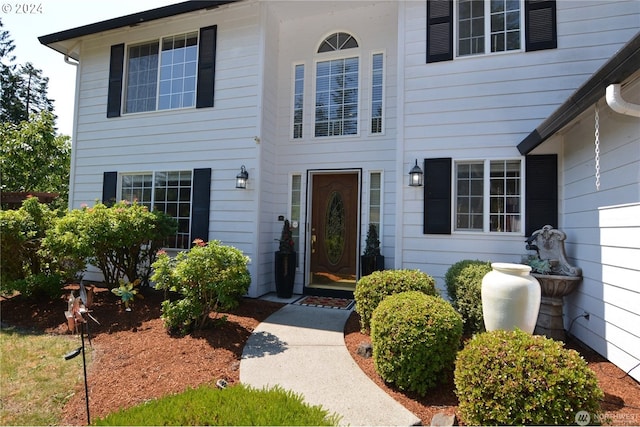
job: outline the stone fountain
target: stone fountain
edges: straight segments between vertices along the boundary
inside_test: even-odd
[[[537,250],[539,260],[545,260],[549,262],[550,271],[544,273],[536,272],[530,273],[540,282],[541,292],[541,300],[539,313],[534,333],[558,340],[565,341],[565,333],[563,319],[563,297],[572,293],[582,280],[582,270],[577,267],[570,265],[567,259],[564,244],[566,233],[553,228],[549,225],[545,225],[542,229],[535,231],[528,240],[527,249]]]

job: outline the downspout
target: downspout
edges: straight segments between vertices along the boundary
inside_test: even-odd
[[[610,84],[606,89],[606,100],[608,105],[616,112],[622,114],[636,117],[640,117],[640,105],[631,103],[624,100],[621,95],[621,84]]]
[[[68,208],[69,210],[73,209],[75,189],[75,179],[74,181],[76,166],[75,168],[75,163],[77,156],[76,152],[77,130],[76,131],[79,103],[79,87],[80,77],[79,62],[70,60],[69,54],[80,43],[79,41],[64,53],[64,62],[76,67],[76,82],[75,86],[73,123],[71,139],[71,154],[68,193]]]
[[[64,60],[66,63],[77,67],[79,64],[79,62],[73,61],[70,58],[69,53],[71,52],[79,45],[80,41],[78,41],[72,46],[68,49],[64,56]]]

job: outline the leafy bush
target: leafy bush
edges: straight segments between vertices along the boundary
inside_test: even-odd
[[[167,396],[138,406],[116,412],[96,421],[94,425],[217,425],[221,426],[232,425],[319,425],[326,426],[337,425],[339,418],[335,415],[331,415],[321,407],[306,404],[301,396],[276,386],[272,388],[256,389],[243,385],[239,385],[220,390],[207,385],[193,389],[189,389],[179,394]]]
[[[378,305],[386,296],[407,291],[420,291],[428,295],[437,295],[435,284],[435,280],[430,276],[418,270],[386,270],[382,271],[376,271],[369,275],[362,277],[357,283],[354,295],[356,303],[355,309],[360,316],[360,322],[363,333],[369,329],[371,316],[374,310]]]
[[[28,297],[47,296],[57,297],[62,293],[62,287],[61,270],[57,258],[49,251],[44,248],[42,243],[48,229],[54,226],[58,219],[58,212],[49,209],[47,205],[39,203],[37,198],[27,198],[18,210],[0,210],[0,247],[2,251],[2,261],[0,265],[0,281],[2,294],[17,291]]]
[[[143,284],[147,284],[151,271],[151,266],[164,241],[175,234],[178,225],[174,219],[160,212],[150,212],[146,206],[135,203],[120,202],[110,207],[98,203],[92,208],[85,207],[70,212],[56,224],[45,240],[45,245],[52,251],[57,253],[71,265],[83,265],[87,262],[100,270],[106,283],[111,287],[117,287],[120,279],[126,277],[132,282],[140,278]]]
[[[9,286],[11,290],[19,292],[23,296],[27,298],[38,299],[55,299],[61,296],[64,283],[61,276],[57,274],[49,274],[39,273],[34,275],[30,275],[26,278],[13,281]]]
[[[455,383],[461,417],[466,425],[570,425],[575,423],[575,416],[578,411],[586,411],[592,414],[600,414],[599,400],[604,396],[598,385],[596,375],[576,351],[565,349],[562,343],[540,336],[533,336],[521,331],[503,331],[499,330],[475,335],[458,355],[455,371]]]
[[[164,252],[160,252],[157,261],[152,265],[155,271],[152,278],[157,288],[179,292],[184,299],[176,301],[165,301],[162,306],[165,325],[170,331],[184,334],[193,328],[197,329],[205,326],[211,313],[217,314],[221,310],[231,309],[236,306],[249,287],[251,279],[247,266],[249,258],[243,255],[241,251],[233,247],[222,245],[218,240],[206,243],[197,238],[194,247],[187,252],[181,252],[173,259]]]
[[[491,263],[477,260],[464,260],[456,263],[451,266],[446,273],[445,278],[445,282],[448,295],[452,302],[453,307],[461,314],[463,321],[463,332],[466,336],[485,331],[482,311],[481,290],[482,280],[485,275],[491,271]]]
[[[401,389],[415,392],[424,396],[428,390],[451,373],[462,334],[462,318],[443,298],[427,295],[418,291],[409,291],[386,297],[374,311],[371,321],[371,335],[374,363],[377,372],[385,381],[395,384]]]

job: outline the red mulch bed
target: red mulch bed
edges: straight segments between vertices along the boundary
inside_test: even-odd
[[[566,347],[578,350],[597,375],[600,386],[605,394],[602,408],[610,421],[602,424],[619,425],[640,425],[640,384],[617,367],[590,349],[574,339],[567,342]],[[372,358],[366,359],[357,354],[357,348],[362,343],[371,343],[370,336],[360,333],[359,316],[354,312],[349,319],[345,328],[345,341],[352,356],[364,372],[379,386],[422,420],[423,425],[430,425],[433,415],[439,412],[457,415],[457,399],[454,392],[453,379],[434,389],[426,397],[422,397],[400,391],[388,386],[384,382],[375,371]]]
[[[213,384],[220,378],[231,384],[238,383],[240,359],[245,342],[259,323],[283,305],[278,303],[245,298],[239,307],[226,314],[227,321],[216,326],[183,338],[168,335],[160,318],[160,304],[164,297],[163,293],[148,288],[143,290],[144,299],[136,300],[133,310],[128,313],[119,303],[119,298],[104,288],[98,288],[91,314],[101,323],[89,322],[94,359],[88,371],[91,416],[93,420],[115,410],[139,404],[148,400],[203,384]],[[454,414],[458,408],[452,380],[434,390],[425,398],[404,393],[387,386],[374,371],[372,359],[365,359],[355,353],[361,342],[370,342],[369,336],[359,333],[359,316],[353,312],[345,328],[345,342],[355,361],[374,382],[420,418],[424,425],[429,425],[434,414],[438,412]],[[640,425],[640,386],[636,381],[595,353],[576,343],[569,343],[581,352],[595,372],[606,395],[603,407],[615,425]],[[3,324],[55,334],[70,334],[63,312],[67,309],[66,297],[53,301],[33,303],[18,296],[1,301],[2,320]],[[65,405],[63,425],[85,425],[86,419],[83,384],[79,384],[74,395]],[[68,290],[77,290],[77,286],[70,286]]]

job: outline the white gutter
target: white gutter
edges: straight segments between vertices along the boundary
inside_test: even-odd
[[[69,49],[67,49],[65,54],[64,55],[64,59],[65,63],[72,65],[77,67],[80,63],[74,60],[72,61],[70,57],[70,53],[80,44],[80,41],[77,41],[76,43],[72,45]]]
[[[622,114],[636,117],[640,117],[640,105],[630,103],[624,100],[621,95],[621,84],[610,84],[606,89],[606,100],[608,105],[616,112]]]

